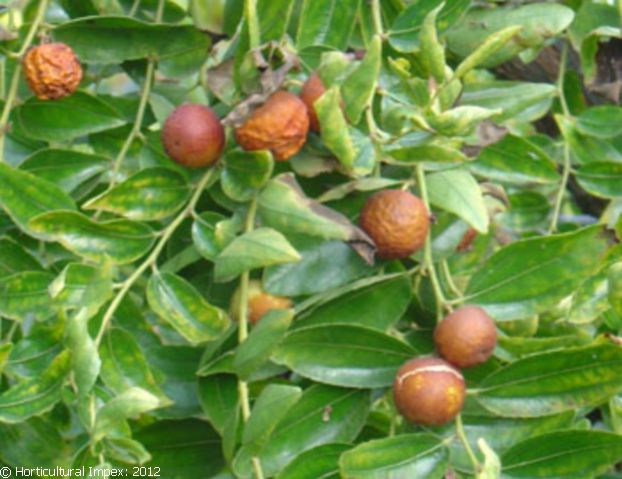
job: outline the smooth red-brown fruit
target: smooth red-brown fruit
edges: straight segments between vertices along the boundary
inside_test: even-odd
[[[234,132],[237,143],[245,150],[249,151],[264,150],[270,150],[276,161],[285,161],[298,152],[304,144],[309,127],[309,120],[306,106],[298,96],[286,91],[278,91],[269,97],[264,104],[252,112],[242,125],[236,128]]]
[[[496,345],[497,334],[494,322],[482,308],[476,306],[469,305],[458,308],[437,324],[434,333],[434,340],[437,351],[445,359],[453,365],[463,368],[473,367],[485,362],[491,355]]]
[[[23,63],[24,73],[27,84],[36,97],[42,100],[49,100],[58,99],[72,94],[77,88],[82,78],[82,68],[70,47],[63,43],[48,43],[31,48],[26,54]]]
[[[307,107],[310,127],[313,131],[318,132],[320,131],[320,124],[315,109],[314,104],[317,99],[322,96],[325,91],[325,88],[319,76],[315,71],[308,78],[301,90],[300,97]]]
[[[221,155],[225,142],[225,134],[224,129],[219,119],[211,109],[203,105],[186,103],[174,109],[166,119],[162,127],[161,136],[162,143],[168,156],[180,165],[191,168],[197,168],[209,166],[215,163]]]
[[[399,190],[383,190],[370,196],[361,211],[359,222],[362,228],[373,240],[377,248],[377,255],[384,259],[400,259],[408,257],[424,245],[429,227],[429,215],[423,202],[416,196],[407,191]]]
[[[409,421],[420,425],[435,426],[441,425],[453,419],[461,410],[464,402],[465,392],[465,385],[463,377],[459,371],[442,359],[433,357],[426,357],[412,359],[401,366],[396,373],[393,385],[393,396],[396,407],[400,414]]]

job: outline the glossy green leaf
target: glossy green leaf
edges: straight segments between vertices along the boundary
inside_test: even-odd
[[[133,262],[145,254],[151,247],[155,239],[153,230],[147,225],[127,220],[115,220],[103,222],[95,222],[88,217],[79,213],[68,211],[60,211],[41,214],[32,219],[28,224],[29,229],[48,241],[57,241],[69,250],[80,256],[95,261],[102,261],[109,257],[115,264],[125,264]]]
[[[622,365],[622,348],[609,344],[556,351],[530,356],[516,361],[486,377],[480,385],[477,399],[485,408],[499,415],[509,417],[535,417],[548,415],[580,407],[596,405],[622,389],[622,379],[617,372]]]
[[[99,98],[83,92],[77,92],[53,102],[36,99],[34,96],[15,109],[15,120],[21,130],[28,132],[28,136],[36,139],[53,142],[69,141],[75,138],[121,126],[126,123],[121,114]]]
[[[584,279],[598,270],[598,260],[602,258],[608,247],[609,241],[602,227],[595,226],[582,229],[575,232],[517,241],[502,248],[492,255],[470,279],[466,292],[468,302],[478,304],[483,307],[498,321],[526,318],[551,307],[578,287]]]
[[[295,2],[292,0],[258,0],[257,5],[257,12],[260,34],[261,39],[263,43],[275,40],[280,40],[288,29],[291,14]]]
[[[408,146],[391,149],[387,152],[396,163],[413,164],[418,162],[459,163],[469,160],[461,151],[450,147],[440,145],[426,144],[428,145]]]
[[[419,433],[421,434],[406,434],[365,442],[346,452],[341,457],[339,463],[342,476],[355,479],[383,479],[389,477],[423,477],[432,479],[443,478],[448,460],[448,451],[445,445],[437,438],[429,434]]]
[[[448,136],[469,134],[479,123],[500,113],[500,110],[493,110],[476,106],[458,106],[437,114],[431,114],[426,118],[430,126],[439,133]]]
[[[481,233],[487,234],[489,222],[487,210],[479,184],[468,172],[461,170],[448,170],[448,171],[433,173],[426,176],[426,182],[429,192],[430,202],[435,206],[455,214]]]
[[[606,431],[586,430],[570,430],[550,433],[526,439],[516,444],[502,455],[503,471],[503,478],[562,477],[593,477],[607,470],[622,457],[622,438],[618,435]]]
[[[274,350],[282,340],[290,325],[294,316],[292,310],[270,310],[261,317],[261,319],[253,328],[247,339],[237,347],[233,361],[233,365],[237,374],[243,379],[247,379],[250,374],[260,367],[267,361]]]
[[[0,204],[13,221],[24,231],[29,232],[27,225],[29,220],[39,214],[58,209],[75,210],[76,206],[73,200],[64,192],[55,185],[37,177],[33,174],[15,169],[5,164],[0,164]]]
[[[101,363],[96,346],[88,330],[88,315],[84,314],[70,315],[66,320],[65,331],[65,342],[66,346],[71,352],[71,367],[73,375],[73,380],[77,388],[79,394],[83,399],[90,393],[98,377],[100,371]]]
[[[0,278],[4,278],[23,271],[37,271],[42,270],[42,266],[31,254],[14,240],[9,237],[0,237]]]
[[[441,4],[426,15],[423,22],[419,38],[421,49],[420,55],[422,64],[428,75],[435,79],[438,84],[442,83],[445,79],[446,62],[445,57],[445,50],[438,37],[438,33],[436,27],[437,15],[444,6],[444,4]]]
[[[268,266],[299,261],[300,256],[283,235],[270,228],[258,228],[236,238],[222,250],[215,260],[214,277],[216,281],[228,281],[247,271]]]
[[[622,163],[600,162],[594,162],[580,167],[576,174],[577,182],[587,191],[593,195],[606,198],[617,197],[622,196]]]
[[[551,206],[547,197],[537,192],[524,190],[508,196],[509,209],[495,218],[500,224],[519,232],[526,231],[533,231],[539,228],[546,228],[551,210]]]
[[[172,327],[191,344],[197,344],[215,339],[225,332],[229,325],[229,321],[224,311],[209,304],[192,285],[180,277],[170,273],[153,274],[147,288],[147,299],[152,310]]]
[[[258,151],[250,152],[235,150],[226,155],[224,160],[225,167],[221,175],[221,183],[223,191],[231,198],[236,201],[243,202],[251,200],[259,191],[271,177],[274,165],[271,154],[267,151]]]
[[[498,346],[495,350],[495,356],[507,361],[511,361],[519,358],[541,353],[573,347],[585,345],[590,342],[589,338],[583,337],[579,334],[568,334],[549,337],[498,337]]]
[[[300,387],[281,384],[270,384],[263,389],[261,393],[255,401],[249,418],[244,427],[242,439],[242,443],[249,452],[257,454],[265,445],[277,424],[285,417],[287,413],[300,399],[302,395],[302,391]]]
[[[374,94],[380,70],[381,64],[382,42],[379,36],[375,36],[368,47],[365,56],[358,67],[352,71],[342,84],[341,92],[345,106],[345,114],[352,124],[358,123],[364,110],[369,106]]]
[[[555,164],[543,150],[534,144],[520,137],[507,134],[501,141],[483,148],[476,161],[469,164],[469,168],[477,175],[493,180],[505,183],[520,184],[544,184],[557,182],[559,178]]]
[[[612,142],[581,134],[578,130],[574,119],[556,114],[555,120],[566,142],[570,148],[572,161],[581,164],[589,164],[593,162],[605,162],[622,163],[622,153],[616,148]]]
[[[18,273],[0,280],[0,314],[5,317],[15,320],[33,319],[38,320],[43,320],[54,314],[48,288],[53,279],[53,275],[47,272],[35,271],[25,271],[27,272]]]
[[[264,474],[268,477],[275,475],[293,459],[303,452],[320,445],[337,442],[349,442],[358,436],[365,422],[369,410],[370,398],[368,391],[339,388],[321,385],[314,385],[305,390],[301,398],[288,412],[273,431],[269,442],[259,455]],[[250,453],[244,446],[238,454],[234,463],[234,471],[240,478],[251,478],[253,474],[250,465]]]
[[[93,198],[83,205],[84,209],[108,211],[125,217],[132,220],[143,221],[153,221],[168,217],[180,210],[188,198],[190,193],[189,185],[183,177],[175,171],[165,168],[147,168],[137,173],[111,189]]]
[[[208,260],[213,261],[220,253],[235,237],[237,230],[237,222],[233,219],[228,219],[224,216],[218,213],[208,211],[196,216],[192,228],[192,235],[193,243],[200,254]]]
[[[344,444],[326,444],[311,449],[299,455],[288,464],[276,477],[276,479],[316,479],[321,477],[323,479],[339,479],[338,461],[340,456],[352,446]]]
[[[594,321],[599,318],[601,314],[608,310],[611,307],[609,291],[617,287],[614,277],[605,269],[587,279],[574,293],[572,297],[572,303],[567,315],[568,321],[574,324],[585,324]]]
[[[77,263],[70,263],[52,283],[49,288],[49,292],[55,303],[67,309],[87,309],[95,313],[104,304],[108,301],[112,294],[112,281],[110,265],[102,265],[98,267]]]
[[[138,387],[132,387],[107,402],[97,413],[92,435],[94,441],[100,440],[109,433],[112,433],[119,423],[125,419],[132,418],[137,416],[143,413],[160,407],[159,399],[148,391]]]
[[[400,318],[404,315],[412,299],[412,285],[406,276],[388,277],[390,278],[374,277],[361,280],[345,287],[341,290],[337,290],[323,298],[318,303],[312,304],[309,310],[305,310],[296,320],[293,327],[306,327],[310,325],[327,324],[348,324],[365,326],[384,331],[395,325]]]
[[[342,102],[342,98],[339,87],[335,86],[326,91],[322,96],[315,101],[313,105],[319,121],[321,129],[321,134],[324,145],[335,155],[340,163],[347,169],[352,170],[357,153],[344,113],[341,107]]]
[[[300,235],[287,235],[290,242],[302,257],[299,261],[269,267],[264,270],[263,285],[266,290],[273,294],[285,296],[297,296],[313,294],[339,287],[363,276],[370,274],[374,270],[343,241],[327,241],[317,238]]]
[[[298,50],[311,46],[321,45],[338,49],[346,49],[354,25],[360,0],[304,0],[300,15],[296,43]]]
[[[68,351],[64,351],[54,359],[40,376],[21,381],[0,394],[0,423],[12,423],[21,422],[33,416],[42,414],[50,410],[61,398],[61,389],[69,369],[70,355]]]
[[[616,106],[606,105],[601,105],[589,108],[584,111],[577,117],[576,128],[583,134],[605,139],[614,137],[622,134],[622,108]]]
[[[56,326],[50,327],[41,323],[37,323],[32,329],[27,336],[15,342],[14,346],[10,352],[8,361],[6,365],[6,371],[11,374],[20,377],[37,377],[41,375],[57,355],[61,353],[62,349],[62,341],[64,330],[62,327]]]
[[[352,325],[331,324],[306,327],[294,330],[287,334],[284,340],[273,355],[273,360],[288,367],[301,375],[319,382],[348,387],[361,387],[365,388],[384,387],[392,383],[398,367],[414,355],[414,351],[410,346],[395,338],[373,329]]]
[[[107,170],[110,165],[110,160],[106,157],[70,150],[54,149],[50,148],[37,151],[26,159],[20,164],[20,168],[54,184],[66,192],[72,192],[80,185]]]
[[[447,33],[448,48],[461,57],[466,57],[474,51],[492,34],[510,26],[523,26],[513,40],[487,58],[480,66],[487,67],[495,66],[509,59],[523,50],[529,48],[536,48],[542,46],[547,39],[556,35],[565,29],[572,21],[575,13],[569,8],[558,4],[540,3],[526,5],[491,8],[490,9],[476,8],[470,10],[464,18]]]
[[[12,424],[0,424],[0,458],[4,463],[13,465],[22,464],[26,467],[53,467],[58,459],[66,457],[65,443],[56,427],[46,420],[35,417],[23,422]]]
[[[198,394],[204,414],[216,430],[223,436],[230,423],[231,419],[238,414],[239,409],[238,386],[237,378],[233,375],[223,374],[217,374],[199,378],[198,389]]]

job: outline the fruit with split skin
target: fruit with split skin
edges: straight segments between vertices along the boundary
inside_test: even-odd
[[[290,298],[269,294],[263,289],[260,281],[256,280],[250,280],[248,288],[248,312],[247,317],[249,322],[254,325],[270,310],[279,309],[290,309],[292,305]],[[238,288],[232,299],[231,313],[234,319],[239,319],[240,289]]]
[[[443,358],[452,364],[461,368],[472,367],[484,363],[491,355],[496,345],[497,335],[495,324],[488,314],[480,307],[471,305],[465,305],[455,310],[438,323],[434,332],[434,340],[437,351]]]
[[[420,425],[437,426],[444,424],[455,418],[462,408],[465,396],[465,384],[462,374],[456,369],[444,360],[436,357],[422,357],[413,359],[405,363],[398,369],[393,384],[393,396],[395,405],[399,413],[407,420]]]
[[[249,151],[264,150],[270,150],[275,161],[285,161],[297,153],[304,145],[309,127],[309,120],[307,108],[299,97],[287,91],[278,91],[269,97],[265,103],[253,111],[240,126],[236,127],[234,132],[237,143],[245,150]]]
[[[409,256],[421,248],[424,244],[427,236],[429,225],[429,214],[422,200],[408,191],[400,190],[382,190],[370,196],[362,208],[359,220],[360,226],[373,240],[377,248],[377,255],[383,259],[402,259]]]
[[[50,43],[32,47],[26,54],[23,61],[24,74],[27,84],[36,97],[42,100],[53,100],[68,96],[75,92],[82,78],[82,69],[72,49],[64,43]]]
[[[180,165],[191,168],[199,168],[209,166],[215,163],[222,153],[225,142],[225,134],[224,129],[218,117],[209,107],[197,104],[186,103],[174,109],[166,119],[162,127],[161,136],[162,143],[168,156]]]

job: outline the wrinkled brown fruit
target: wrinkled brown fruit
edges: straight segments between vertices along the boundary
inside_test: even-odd
[[[269,97],[264,104],[252,112],[242,125],[235,129],[235,137],[237,142],[244,150],[251,151],[267,149],[271,151],[275,161],[285,161],[298,152],[305,143],[309,125],[309,120],[306,107],[302,100],[295,95],[285,91],[278,91]]]
[[[359,222],[362,228],[376,243],[378,257],[385,259],[400,259],[408,257],[424,245],[429,227],[429,215],[423,202],[416,196],[406,191],[400,190],[383,190],[369,197],[361,211]]]
[[[26,53],[23,63],[24,73],[27,84],[36,97],[42,100],[49,100],[58,99],[72,94],[77,88],[82,78],[82,68],[70,47],[62,43],[51,43],[37,46],[32,48]]]
[[[301,89],[300,97],[307,107],[309,119],[310,127],[313,131],[318,132],[320,131],[320,125],[314,106],[315,101],[325,93],[325,88],[318,74],[313,71]]]
[[[460,372],[445,361],[439,358],[428,357],[412,359],[401,366],[396,373],[393,385],[393,396],[396,407],[400,414],[409,421],[420,425],[437,426],[446,423],[454,418],[461,410],[464,402],[465,392],[465,385],[464,380]]]
[[[442,357],[455,366],[466,368],[478,365],[485,362],[491,355],[496,345],[497,334],[494,322],[481,307],[467,305],[457,309],[437,324],[434,333],[434,340],[437,351]]]
[[[202,105],[188,103],[175,108],[166,119],[162,127],[161,138],[165,151],[174,161],[183,166],[193,168],[205,167],[214,164],[221,155],[225,142],[225,132],[219,119],[211,109]]]

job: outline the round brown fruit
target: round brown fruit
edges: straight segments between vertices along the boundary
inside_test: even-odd
[[[269,311],[275,309],[286,309],[291,308],[292,304],[289,298],[269,294],[262,289],[261,282],[256,280],[249,281],[248,298],[248,320],[251,324],[255,324]],[[234,318],[237,319],[239,315],[239,303],[240,293],[238,289],[234,295],[232,302],[232,307],[231,311]]]
[[[309,120],[306,106],[298,96],[286,91],[278,91],[269,97],[264,104],[252,112],[242,125],[236,128],[234,133],[237,142],[244,150],[251,151],[268,149],[276,161],[285,161],[298,152],[305,143],[309,125]]]
[[[210,108],[197,104],[186,103],[174,109],[166,119],[162,127],[161,136],[162,143],[166,152],[174,161],[183,166],[191,168],[197,168],[209,166],[215,163],[221,155],[225,141],[225,134],[220,120]]]
[[[325,91],[322,81],[317,73],[313,71],[301,89],[300,96],[301,100],[304,102],[308,110],[309,122],[311,130],[318,132],[320,131],[320,124],[315,109],[314,104],[317,99],[322,96]]]
[[[27,84],[36,97],[42,100],[49,100],[58,99],[72,94],[77,88],[82,78],[82,69],[72,49],[64,43],[48,43],[31,48],[26,54],[23,63],[24,73]]]
[[[400,414],[409,421],[420,425],[435,426],[441,425],[453,419],[461,410],[464,402],[465,392],[465,385],[464,380],[460,372],[442,359],[430,357],[412,359],[401,366],[398,370],[393,383],[393,396],[396,407]]]
[[[418,197],[406,191],[400,190],[384,190],[374,194],[368,198],[361,212],[359,221],[362,228],[373,240],[377,248],[377,253],[380,258],[387,259],[400,259],[408,257],[424,245],[429,227],[429,216],[424,204]]]
[[[457,309],[437,324],[434,333],[434,340],[438,353],[450,363],[462,368],[466,368],[478,365],[484,362],[491,356],[496,344],[497,334],[494,322],[482,308],[476,306],[468,305]]]

